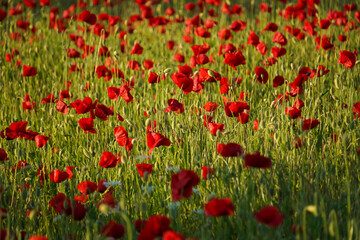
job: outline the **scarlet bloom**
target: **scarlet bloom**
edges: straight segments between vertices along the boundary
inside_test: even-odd
[[[210,102],[206,102],[206,103],[203,107],[205,110],[206,111],[210,112],[215,111],[218,106],[216,103]]]
[[[224,64],[228,64],[230,66],[235,70],[237,70],[236,66],[241,65],[245,65],[245,58],[241,52],[239,51],[237,52],[233,52],[235,53],[230,52],[225,54]]]
[[[6,18],[7,14],[7,12],[2,9],[0,9],[0,23],[2,21]]]
[[[96,183],[89,181],[86,181],[82,182],[77,185],[77,189],[84,195],[88,195],[88,194],[92,193],[97,190],[98,187]]]
[[[276,33],[275,33],[273,38],[273,42],[280,44],[282,46],[286,45],[287,44],[287,40],[285,36],[279,32],[278,32]]]
[[[232,102],[226,102],[224,103],[225,107],[225,112],[226,116],[231,117],[239,117],[244,111],[245,110],[250,110],[250,108],[247,102],[241,101],[236,101]]]
[[[40,236],[38,235],[36,236],[32,236],[27,240],[48,240],[48,238],[44,236]]]
[[[158,83],[160,82],[160,78],[156,73],[152,72],[150,72],[148,80],[148,83],[152,84],[154,83]]]
[[[0,149],[0,162],[9,160],[8,157],[8,156],[5,150],[1,148]]]
[[[355,104],[354,102],[353,109],[354,119],[357,118],[359,118],[360,116],[360,102],[356,102]]]
[[[257,80],[258,81],[261,83],[266,84],[268,80],[268,73],[265,68],[259,67],[255,67],[255,72]]]
[[[244,30],[246,27],[247,23],[240,20],[236,20],[235,21],[234,20],[230,26],[229,25],[229,29],[230,29],[235,32],[237,32],[241,30]]]
[[[164,112],[169,113],[167,112],[175,111],[177,113],[183,113],[184,111],[184,106],[183,108],[184,103],[181,103],[179,102],[175,99],[169,99],[168,102],[169,107],[164,110]]]
[[[100,80],[101,76],[102,78],[103,76],[105,81],[109,81],[112,77],[112,73],[111,70],[108,69],[104,66],[97,66],[96,70],[97,76]]]
[[[277,24],[270,22],[272,23],[270,23],[260,32],[263,33],[264,31],[268,31],[275,32],[279,29],[278,28]]]
[[[122,224],[116,222],[112,220],[107,224],[105,225],[99,233],[108,237],[116,239],[123,237],[125,233],[125,229]]]
[[[276,76],[273,80],[273,87],[277,87],[283,85],[284,83],[284,79],[285,81],[284,77],[283,77],[279,75],[280,76]]]
[[[283,48],[273,47],[271,50],[274,57],[277,58],[282,56],[286,54],[286,52],[287,52],[285,48]]]
[[[232,203],[230,198],[218,199],[219,198],[214,198],[205,204],[205,208],[204,211],[206,215],[207,216],[211,216],[215,217],[222,216],[226,216],[233,215],[234,208],[235,208],[233,204]]]
[[[302,128],[302,130],[309,130],[314,128],[321,123],[316,119],[307,119],[305,120],[304,120]]]
[[[182,90],[185,95],[189,94],[193,89],[194,84],[193,79],[192,79],[184,74],[179,72],[177,73],[173,73],[171,76],[171,78],[178,87]]]
[[[294,107],[288,107],[285,109],[285,113],[291,117],[291,119],[295,119],[301,116],[301,110]]]
[[[276,207],[270,206],[265,206],[267,207],[263,207],[260,211],[256,212],[254,212],[254,214],[258,222],[266,224],[270,227],[278,227],[281,223],[284,217],[284,215],[279,213],[279,211]]]
[[[142,54],[143,50],[143,49],[140,44],[136,43],[135,44],[131,51],[131,55],[135,54],[138,55]]]
[[[173,60],[174,60],[178,62],[183,63],[185,62],[185,58],[183,54],[179,53],[175,53],[174,58],[173,56]]]
[[[259,38],[256,34],[256,33],[250,30],[249,33],[249,35],[247,45],[251,45],[256,46],[259,42]]]
[[[224,124],[219,124],[211,122],[210,122],[206,125],[208,125],[208,128],[213,135],[216,136],[216,135],[218,131],[223,132],[224,126]]]
[[[172,230],[169,230],[165,232],[164,231],[163,238],[161,239],[166,240],[185,240],[185,237],[181,234]]]
[[[36,68],[34,67],[29,66],[27,65],[23,65],[23,77],[31,77],[36,76],[37,72]]]
[[[271,166],[271,159],[263,156],[261,156],[259,152],[257,152],[253,154],[246,154],[244,159],[245,163],[245,167],[249,167],[262,168],[264,169],[272,167]]]
[[[192,194],[192,188],[197,185],[200,181],[200,179],[196,173],[194,171],[190,170],[182,170],[178,173],[172,175],[171,185],[172,191],[172,197],[173,201],[178,201],[183,198],[189,198]]]
[[[68,107],[62,100],[58,100],[57,102],[57,106],[56,107],[57,111],[62,112],[60,113],[67,114],[68,112]]]
[[[96,15],[91,13],[91,12],[87,10],[83,10],[80,14],[79,16],[79,20],[83,21],[91,25],[94,25],[95,24],[97,20]]]
[[[220,40],[230,40],[232,37],[232,35],[229,29],[225,28],[223,29],[222,29],[218,32],[218,36]]]
[[[144,177],[145,172],[147,172],[148,175],[152,173],[153,169],[152,165],[151,164],[143,163],[141,164],[137,164],[136,166],[139,173],[141,177]]]
[[[241,156],[242,152],[242,148],[239,144],[235,143],[222,144],[218,143],[217,144],[217,153],[224,157],[237,157]]]
[[[101,159],[99,163],[99,167],[100,166],[104,168],[113,168],[117,165],[118,161],[118,159],[115,155],[110,152],[105,151],[105,152],[102,153]]]
[[[44,146],[46,144],[50,137],[49,136],[41,135],[37,135],[36,137],[35,135],[35,140],[36,146],[40,148]]]
[[[356,61],[356,57],[355,54],[349,51],[343,50],[345,51],[340,51],[340,57],[337,63],[344,65],[347,68],[352,69],[355,65]]]
[[[89,133],[88,132],[97,134],[96,130],[93,127],[93,125],[94,123],[92,118],[81,118],[78,122],[80,126],[84,131],[85,133]]]
[[[50,174],[50,179],[52,182],[59,183],[65,181],[69,176],[67,172],[56,169],[57,170],[52,171]]]
[[[138,238],[138,240],[154,240],[158,237],[162,237],[163,233],[170,229],[170,225],[171,221],[168,217],[159,215],[153,215],[146,221],[145,225],[140,234]]]
[[[148,153],[149,155],[153,150],[155,148],[161,146],[170,146],[171,143],[170,142],[166,137],[159,133],[148,133],[147,136],[147,145],[149,148],[150,149]]]
[[[208,180],[208,178],[209,176],[213,176],[215,173],[215,168],[211,168],[206,166],[203,166],[202,169],[202,173],[203,179]]]
[[[26,110],[24,111],[29,110],[29,111],[35,108],[35,101],[31,102],[31,100],[29,94],[26,94],[24,100],[24,102],[22,103],[23,109]]]

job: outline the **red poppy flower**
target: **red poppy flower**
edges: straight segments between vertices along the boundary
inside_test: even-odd
[[[304,103],[301,99],[297,98],[295,98],[293,105],[294,108],[301,109],[303,106],[304,108]]]
[[[143,63],[143,67],[144,66],[146,70],[149,70],[153,68],[154,61],[149,60],[145,59]]]
[[[96,15],[91,13],[90,11],[84,10],[79,14],[79,20],[83,21],[90,24],[90,25],[94,25],[95,24],[97,20]]]
[[[22,104],[23,108],[25,111],[28,110],[30,111],[35,108],[35,101],[31,102],[29,94],[26,94],[24,98],[25,101]]]
[[[182,170],[178,173],[172,175],[171,185],[172,191],[172,197],[173,201],[178,201],[183,198],[189,198],[192,194],[192,188],[197,185],[200,181],[200,179],[196,173],[194,171],[190,170]]]
[[[305,120],[304,120],[302,128],[302,130],[309,130],[314,128],[320,124],[320,122],[316,119],[307,119]]]
[[[36,146],[40,148],[44,146],[47,142],[49,140],[50,136],[41,135],[37,135],[36,137],[35,135],[35,140]]]
[[[270,23],[260,32],[263,33],[264,31],[268,31],[275,32],[279,29],[278,28],[277,24],[270,22],[272,23]]]
[[[0,23],[2,21],[6,18],[7,14],[7,12],[2,9],[0,9]]]
[[[178,87],[182,90],[185,95],[189,94],[193,89],[193,83],[194,85],[193,79],[192,79],[184,74],[179,72],[177,73],[173,73],[171,76],[171,78]]]
[[[161,82],[160,81],[160,78],[156,73],[150,72],[148,80],[148,83],[152,84],[157,83]]]
[[[36,76],[37,72],[36,68],[34,67],[29,66],[27,65],[23,65],[23,77],[31,77]]]
[[[249,35],[247,45],[251,45],[256,46],[259,42],[259,38],[256,34],[256,33],[250,30],[249,33]]]
[[[78,122],[80,126],[84,131],[85,133],[89,133],[88,132],[97,134],[96,130],[93,127],[93,125],[94,123],[92,118],[81,118]]]
[[[233,102],[228,102],[224,103],[225,105],[225,112],[226,116],[231,117],[239,117],[244,110],[250,110],[250,108],[247,102],[241,101],[235,101]]]
[[[322,65],[319,65],[317,75],[317,77],[320,77],[325,75],[329,72],[331,71],[327,69],[326,68],[326,67]]]
[[[27,240],[47,240],[49,239],[45,236],[35,235],[37,236],[32,236]]]
[[[232,39],[232,35],[229,29],[225,28],[223,29],[222,29],[218,32],[218,36],[220,40],[230,40]]]
[[[211,176],[215,175],[215,168],[211,168],[206,166],[203,166],[202,169],[202,173],[203,179],[208,180],[209,176]]]
[[[112,73],[111,70],[108,69],[104,66],[97,66],[96,70],[97,76],[100,80],[101,76],[102,78],[103,76],[105,81],[109,81],[112,77]]]
[[[206,110],[205,111],[211,112],[216,110],[218,106],[216,103],[210,102],[206,102],[206,104],[202,107]]]
[[[259,67],[255,67],[255,72],[257,80],[258,81],[261,83],[266,84],[268,80],[268,73],[265,68]]]
[[[223,132],[224,126],[224,124],[219,124],[211,122],[208,123],[208,128],[213,135],[216,136],[216,135],[218,131]]]
[[[87,211],[83,204],[80,204],[82,203],[78,201],[74,201],[74,205],[72,206],[71,207],[71,214],[74,220],[77,221],[81,221],[85,216]],[[69,213],[68,215],[70,215]]]
[[[57,111],[62,112],[60,113],[67,114],[68,112],[68,107],[63,101],[59,100],[57,101],[57,105],[56,107]]]
[[[253,154],[246,154],[244,159],[245,165],[245,167],[249,167],[262,168],[264,169],[272,167],[271,166],[271,159],[263,156],[261,156],[259,152],[257,152]]]
[[[99,118],[104,121],[108,119],[108,116],[113,116],[114,113],[113,112],[110,106],[110,108],[109,108],[102,104],[98,104],[95,110],[95,116]]]
[[[281,76],[276,76],[273,80],[273,87],[278,87],[284,84],[284,78]]]
[[[167,112],[174,111],[177,113],[183,113],[184,111],[184,106],[183,108],[184,103],[181,103],[179,102],[175,99],[169,99],[168,102],[169,107],[164,110],[164,112],[169,113]]]
[[[324,30],[328,29],[329,25],[330,27],[331,21],[327,19],[321,19],[319,22],[319,27],[322,29],[326,29]]]
[[[148,133],[147,136],[147,145],[149,148],[150,149],[148,153],[149,155],[153,150],[155,148],[161,146],[170,146],[171,143],[170,142],[166,137],[159,133]]]
[[[286,54],[286,52],[287,52],[285,48],[283,48],[273,47],[271,50],[274,57],[277,58],[282,56]]]
[[[131,150],[132,146],[132,139],[128,137],[128,133],[127,132],[122,126],[119,126],[114,129],[114,133],[116,140],[120,146],[124,147],[129,151]]]
[[[185,240],[185,237],[181,234],[172,230],[167,230],[169,231],[164,232],[162,238],[164,240]]]
[[[105,225],[99,233],[108,237],[116,239],[123,237],[125,233],[125,229],[123,225],[112,220],[110,220],[108,224]]]
[[[247,23],[240,20],[234,20],[230,26],[229,25],[229,29],[235,32],[237,32],[241,30],[244,30],[246,27]]]
[[[345,51],[340,51],[340,57],[337,63],[342,64],[347,68],[352,69],[355,65],[356,61],[356,58],[355,54],[349,51],[343,50]]]
[[[41,104],[49,103],[53,103],[55,102],[55,98],[53,94],[51,93],[47,95],[46,98],[41,99]]]
[[[221,75],[218,73],[212,70],[207,69],[203,68],[201,68],[200,67],[198,77],[199,75],[199,81],[202,82],[213,82],[220,81],[221,79]],[[211,76],[209,74],[210,72]]]
[[[74,172],[75,167],[71,166],[67,166],[66,168],[66,172],[67,172],[69,176],[68,175],[68,179],[72,179],[73,175],[73,170]]]
[[[276,33],[275,33],[273,38],[273,42],[280,44],[282,46],[286,45],[287,44],[287,40],[285,36],[279,32],[278,32]]]
[[[77,185],[77,189],[84,195],[88,195],[88,194],[92,193],[97,190],[98,187],[96,183],[89,181],[86,181],[82,182]]]
[[[218,143],[217,144],[217,153],[221,155],[223,157],[238,157],[242,155],[242,148],[239,144],[235,143],[222,144]]]
[[[67,49],[67,57],[70,58],[79,58],[80,56],[80,52],[79,52],[75,49]]]
[[[144,177],[145,172],[147,172],[148,175],[152,173],[153,169],[152,165],[151,164],[143,163],[141,164],[137,164],[136,166],[139,173],[141,177]]]
[[[284,215],[280,214],[278,209],[275,207],[271,206],[267,206],[265,207],[264,207],[260,210],[258,212],[254,212],[254,214],[258,222],[266,224],[270,227],[278,227],[281,223],[284,217]]]
[[[9,160],[8,157],[8,156],[5,150],[1,148],[0,149],[0,162]]]
[[[173,56],[173,60],[174,60],[178,62],[183,63],[185,62],[185,58],[183,54],[179,53],[175,53],[174,58]]]
[[[142,54],[143,50],[143,49],[140,44],[136,43],[135,44],[131,51],[131,55],[135,54],[138,55]]]
[[[245,58],[241,52],[240,51],[238,52],[233,52],[235,53],[230,52],[225,54],[224,64],[228,64],[230,66],[235,70],[237,70],[236,66],[241,65],[245,65]]]
[[[140,233],[144,228],[147,221],[145,220],[137,219],[139,220],[134,221],[134,224],[136,231]]]
[[[51,5],[51,1],[49,0],[39,0],[39,4],[42,6],[50,6]]]
[[[146,222],[144,227],[140,233],[138,240],[154,240],[159,237],[162,237],[163,233],[170,229],[170,225],[171,221],[168,217],[159,215],[152,215]]]
[[[69,176],[67,172],[56,169],[50,173],[50,179],[52,182],[59,183],[65,181]]]
[[[359,118],[360,116],[360,102],[356,102],[355,104],[354,102],[353,109],[354,119]]]
[[[288,107],[285,109],[285,113],[291,117],[291,119],[295,119],[301,117],[301,110],[294,107]]]
[[[205,208],[204,211],[206,215],[207,216],[211,216],[215,217],[222,216],[226,216],[233,215],[233,212],[235,208],[233,204],[232,203],[230,198],[218,199],[220,198],[214,198],[209,201],[209,202],[205,204]]]
[[[5,132],[3,129],[1,136],[2,134],[2,138],[5,138],[6,135],[7,139],[8,140],[12,140],[17,138],[21,136],[22,137],[26,135],[27,131],[26,132],[26,127],[28,123],[27,121],[17,121],[19,122],[14,122],[10,124],[10,126],[5,129]]]
[[[115,155],[110,152],[104,151],[106,152],[103,152],[100,160],[99,165],[100,166],[104,168],[114,168],[117,164],[119,160],[118,159]]]
[[[258,41],[260,42],[256,45],[256,50],[261,54],[264,56],[265,54],[266,56],[267,50],[267,46],[262,41]]]

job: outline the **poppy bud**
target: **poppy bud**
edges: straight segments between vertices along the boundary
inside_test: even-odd
[[[145,126],[149,126],[151,122],[151,119],[149,117],[145,122]]]
[[[294,64],[292,63],[291,62],[290,66],[293,71],[294,68]]]
[[[133,124],[131,120],[127,119],[124,120],[129,124],[127,125],[133,126]]]
[[[29,177],[27,177],[23,180],[25,180],[25,182],[27,182],[31,181],[31,178]]]
[[[131,140],[132,144],[135,144],[137,140],[135,139],[137,138],[134,138]]]
[[[168,68],[164,70],[164,73],[170,73],[172,69],[170,68]]]
[[[118,204],[120,210],[123,209],[125,209],[125,202],[122,200],[120,200]]]
[[[32,220],[36,217],[36,209],[35,211],[34,209],[30,211],[29,215],[29,219]]]
[[[103,205],[102,203],[99,207],[99,211],[102,213],[107,214],[110,210],[110,208],[108,204],[103,203]]]
[[[209,76],[214,77],[215,79],[215,77],[214,73],[210,70],[207,71],[207,72]]]

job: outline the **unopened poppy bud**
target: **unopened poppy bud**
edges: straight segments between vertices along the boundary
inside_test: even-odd
[[[34,209],[30,211],[29,215],[29,219],[32,220],[36,217],[36,209],[35,211]]]
[[[171,68],[168,68],[164,70],[164,73],[170,73],[171,72]]]
[[[135,144],[137,140],[138,139],[134,138],[132,140],[132,144]]]
[[[310,205],[306,206],[304,210],[310,213],[312,213],[316,218],[318,215],[317,207],[314,205]]]
[[[194,78],[197,74],[198,76],[199,71],[198,70],[194,72],[193,77]]]
[[[30,177],[26,177],[25,180],[25,182],[27,182],[31,181],[31,178]]]
[[[146,127],[150,125],[151,121],[151,119],[149,118],[145,121],[145,125]]]
[[[105,204],[101,204],[99,207],[99,211],[102,213],[107,214],[110,210],[110,209],[109,205],[104,203]]]
[[[131,76],[129,79],[130,82],[134,80],[134,76]]]
[[[123,200],[120,200],[118,204],[120,210],[124,210],[125,208],[125,204]]]
[[[182,129],[183,128],[182,124],[178,123],[177,126],[178,128]]]
[[[294,68],[294,65],[295,64],[291,63],[290,66],[290,67],[293,71]]]
[[[90,158],[90,155],[86,149],[83,149],[83,154],[88,158]]]

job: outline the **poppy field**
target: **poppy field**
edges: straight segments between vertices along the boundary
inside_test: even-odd
[[[167,240],[198,239],[360,239],[360,57],[360,3],[356,1],[316,0],[254,0],[250,1],[208,0],[86,0],[80,1],[32,0],[0,0],[0,240],[27,239],[33,240],[58,239],[162,239]]]

